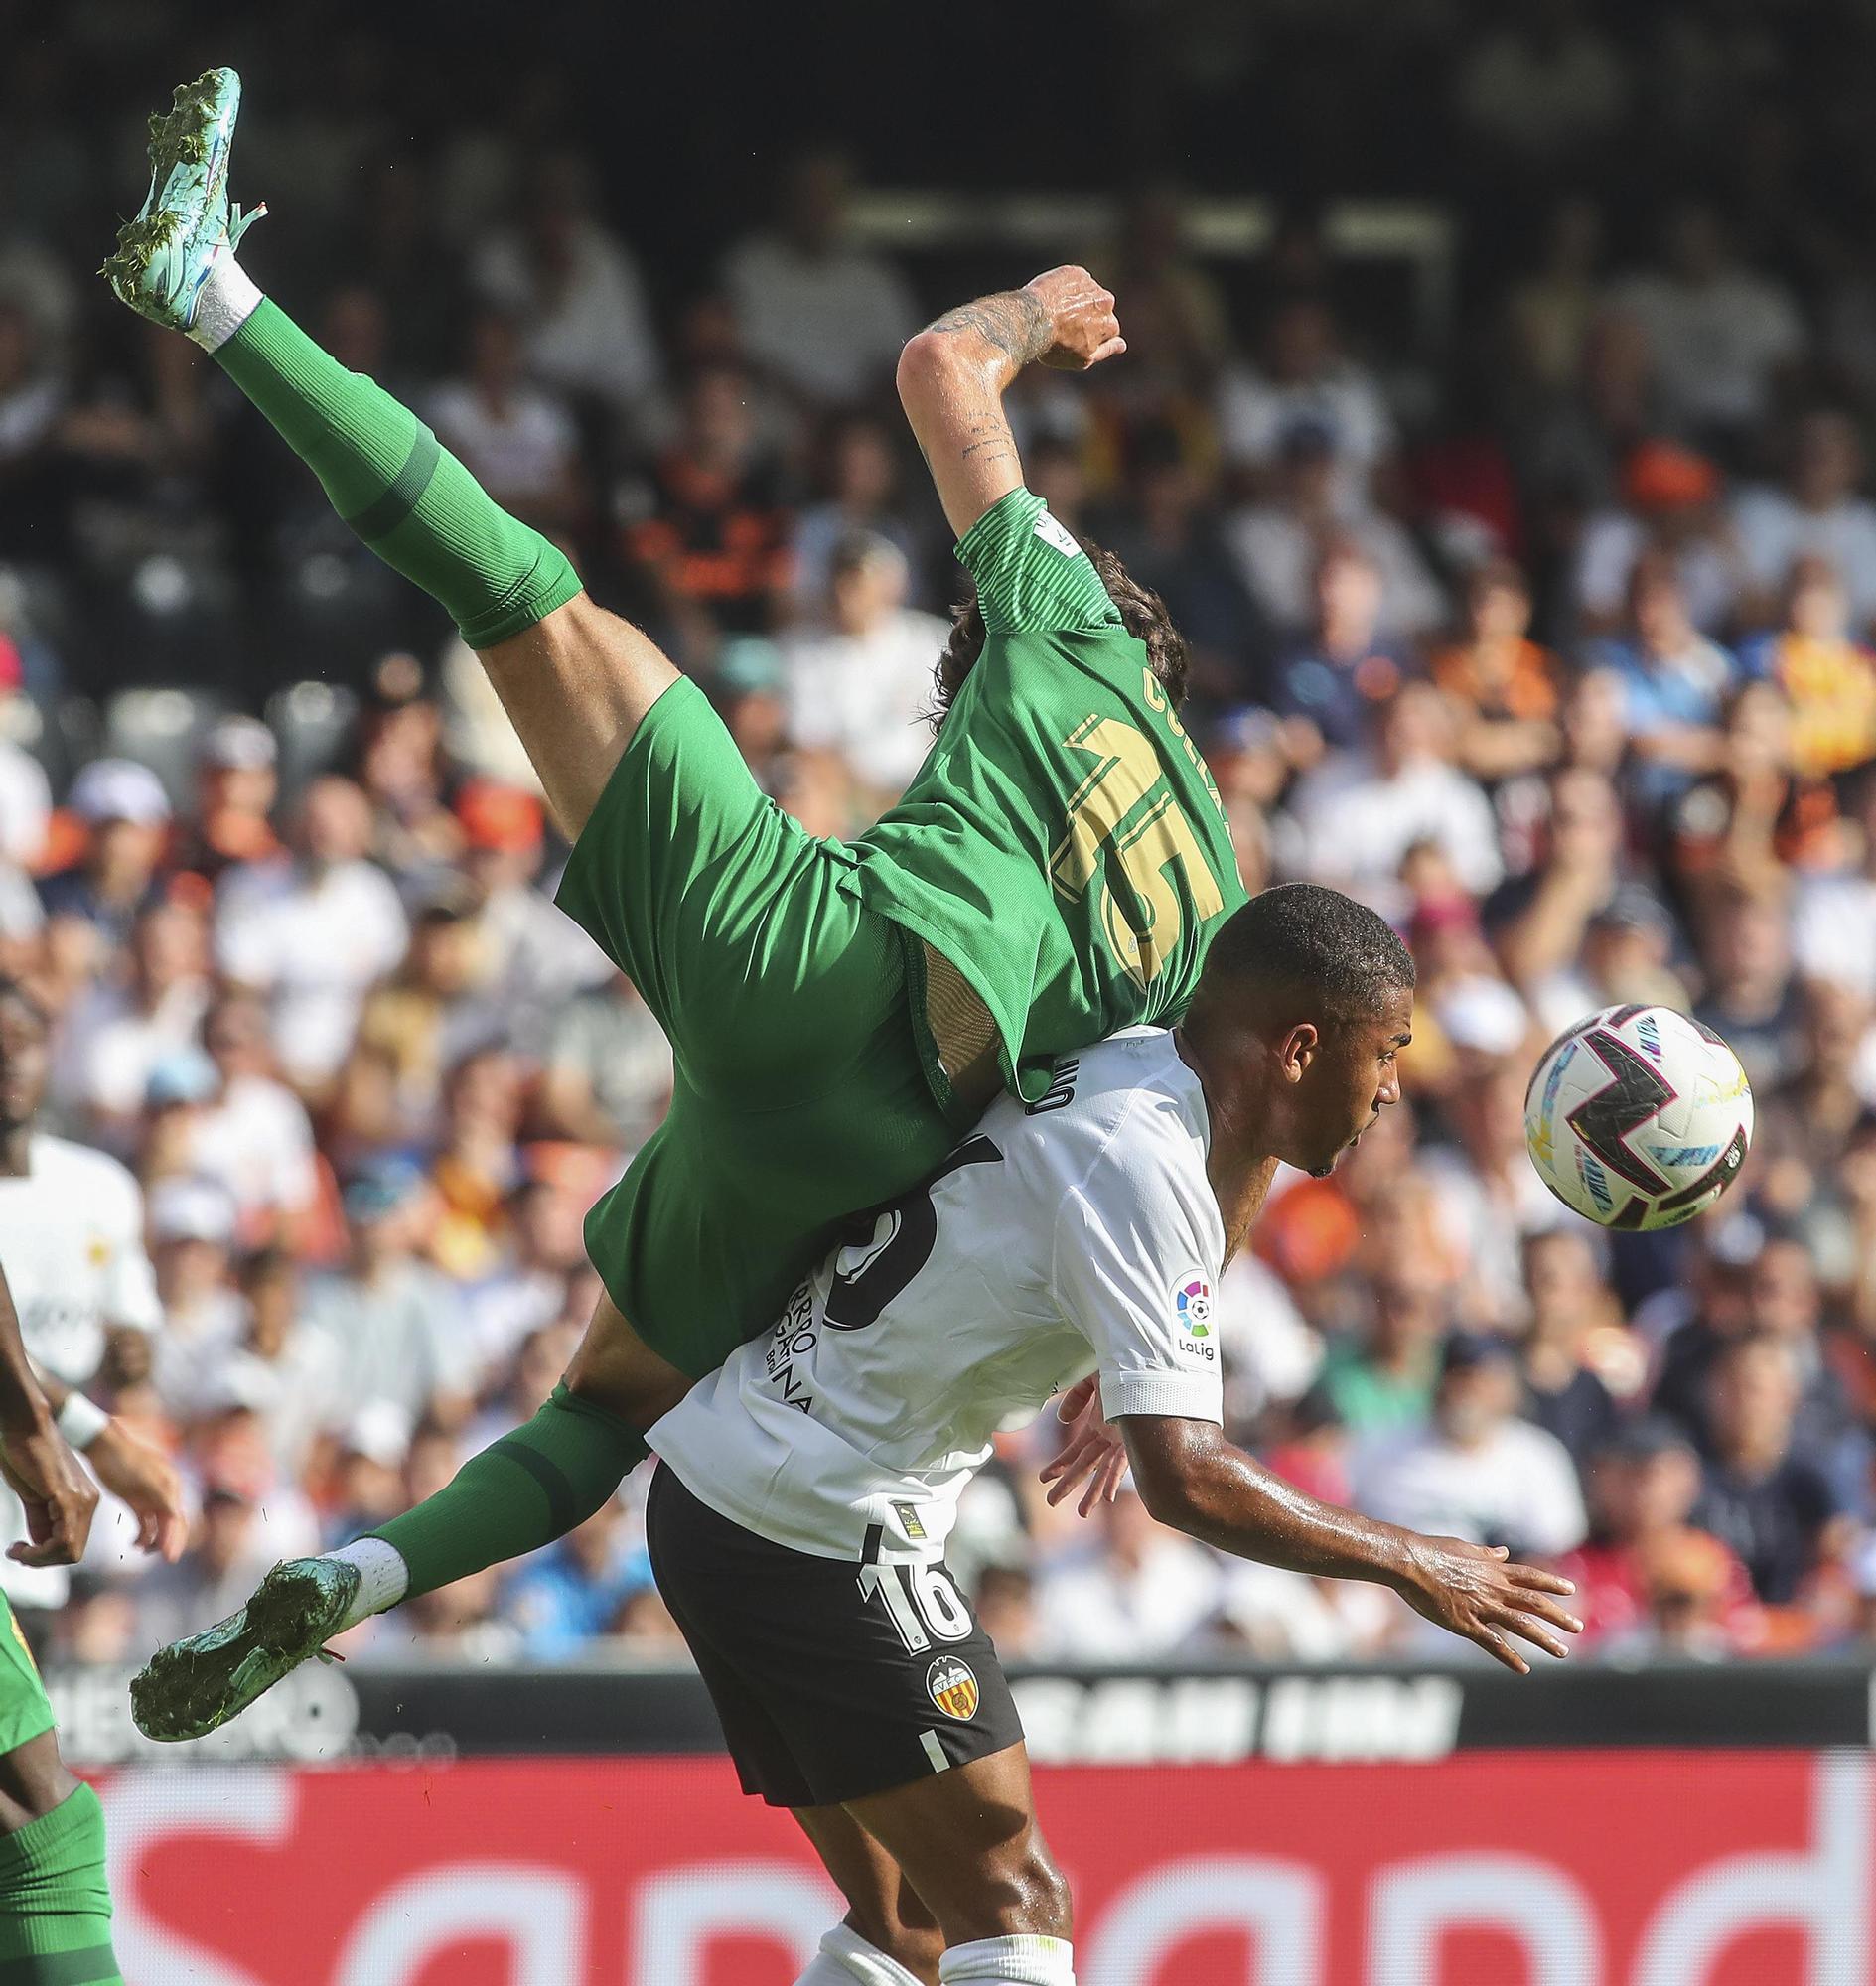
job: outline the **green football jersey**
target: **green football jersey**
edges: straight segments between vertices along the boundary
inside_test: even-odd
[[[988,510],[956,548],[975,581],[987,636],[982,654],[959,690],[925,765],[901,800],[852,844],[862,898],[947,959],[982,1002],[997,1033],[1003,1077],[1032,1102],[1046,1092],[1056,1061],[1128,1025],[1172,1025],[1191,1001],[1210,934],[1245,900],[1218,787],[1084,552],[1034,494],[1019,488]]]

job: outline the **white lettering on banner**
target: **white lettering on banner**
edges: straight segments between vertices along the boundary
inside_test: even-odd
[[[563,1986],[585,1974],[586,1894],[584,1884],[564,1873],[509,1864],[457,1861],[447,1868],[412,1876],[382,1892],[355,1926],[334,1969],[332,1986],[412,1986],[438,1960],[468,1941],[490,1938],[505,1940],[510,1986]]]
[[[1447,1676],[1424,1676],[1400,1680],[1382,1677],[1281,1678],[1269,1688],[1262,1745],[1263,1755],[1273,1760],[1348,1763],[1367,1761],[1423,1761],[1446,1757],[1456,1742],[1464,1695],[1462,1684]]]
[[[713,1866],[666,1872],[645,1882],[638,1893],[629,1979],[665,1986],[704,1986],[710,1941],[717,1935],[770,1936],[791,1949],[791,1963],[798,1971],[814,1958],[825,1930],[845,1915],[845,1901],[822,1873],[782,1862],[727,1860]]]
[[[288,1675],[237,1719],[189,1747],[192,1761],[220,1763],[249,1758],[326,1762],[348,1755],[356,1743],[360,1716],[358,1694],[352,1682],[336,1667],[309,1663]],[[46,1680],[66,1755],[94,1765],[175,1754],[138,1734],[129,1716],[128,1669],[88,1668],[50,1671]]]
[[[1519,1973],[1534,1986],[1605,1986],[1602,1941],[1596,1911],[1576,1883],[1556,1868],[1526,1856],[1492,1854],[1447,1854],[1399,1864],[1374,1879],[1370,1908],[1366,1986],[1443,1986],[1440,1947],[1443,1932],[1460,1925],[1488,1926],[1517,1939],[1528,1967]]]
[[[1242,1929],[1252,1936],[1257,1953],[1256,1972],[1245,1977],[1245,1986],[1320,1986],[1322,1975],[1321,1932],[1326,1885],[1316,1872],[1302,1865],[1263,1858],[1220,1856],[1165,1860],[1115,1897],[1100,1918],[1092,1940],[1083,1932],[1078,1945],[1078,1975],[1085,1986],[1159,1986],[1166,1963],[1188,1939],[1210,1932]]]
[[[1793,1924],[1806,1930],[1810,1961],[1805,1979],[1794,1986],[1871,1986],[1871,1774],[1865,1757],[1840,1752],[1819,1758],[1813,1773],[1813,1842],[1808,1853],[1754,1851],[1710,1863],[1670,1892],[1650,1922],[1633,1975],[1633,1986],[1703,1986],[1723,1951],[1739,1938],[1767,1924]]]
[[[1231,1764],[1260,1755],[1279,1762],[1423,1762],[1446,1757],[1455,1746],[1464,1697],[1462,1684],[1447,1676],[1284,1677],[1266,1688],[1244,1677],[1113,1677],[1090,1681],[1044,1675],[1012,1684],[1033,1759],[1052,1764]]]
[[[296,1823],[298,1799],[291,1772],[181,1768],[119,1775],[100,1790],[106,1820],[107,1868],[113,1902],[112,1942],[118,1963],[127,1979],[189,1981],[191,1986],[268,1986],[266,1981],[218,1957],[165,1925],[144,1908],[139,1875],[149,1852],[177,1834],[218,1836],[273,1849],[289,1841]]]

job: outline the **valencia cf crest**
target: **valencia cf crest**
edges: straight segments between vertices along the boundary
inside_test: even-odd
[[[976,1676],[966,1663],[953,1656],[943,1656],[934,1661],[928,1670],[926,1682],[929,1695],[938,1710],[955,1721],[967,1721],[974,1715],[981,1698]]]

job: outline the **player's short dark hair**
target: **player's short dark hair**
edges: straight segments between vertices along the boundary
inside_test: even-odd
[[[1117,555],[1085,538],[1078,539],[1118,611],[1125,631],[1145,645],[1150,669],[1176,710],[1183,704],[1187,691],[1190,660],[1187,646],[1160,595],[1131,578]],[[975,591],[954,609],[952,631],[935,670],[933,729],[940,728],[954,697],[982,652],[987,633]]]
[[[1411,954],[1399,935],[1373,911],[1337,891],[1298,881],[1266,889],[1233,914],[1217,931],[1206,958],[1202,986],[1290,997],[1333,1020],[1355,1023],[1374,1017],[1393,993],[1414,988],[1417,974]]]

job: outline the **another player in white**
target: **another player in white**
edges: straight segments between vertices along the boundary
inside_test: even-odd
[[[1214,942],[1197,1000],[1181,1030],[1130,1029],[1066,1064],[1040,1104],[1001,1097],[929,1185],[854,1224],[765,1338],[748,1343],[655,1424],[649,1439],[662,1460],[647,1516],[656,1577],[715,1697],[746,1789],[794,1810],[852,1907],[799,1986],[1072,1986],[1068,1892],[1037,1831],[1021,1729],[994,1651],[940,1563],[958,1498],[995,1436],[1095,1366],[1103,1411],[1119,1427],[1141,1492],[1156,1517],[1224,1550],[1311,1573],[1376,1580],[1521,1673],[1515,1634],[1559,1657],[1578,1625],[1556,1600],[1568,1583],[1466,1541],[1428,1538],[1312,1501],[1226,1442],[1210,1298],[1260,1206],[1279,1160],[1322,1174],[1398,1093],[1394,1058],[1409,1036],[1414,968],[1386,924],[1337,892],[1297,884],[1265,893],[1231,918]]]
[[[139,1547],[175,1560],[188,1540],[180,1480],[170,1460],[78,1390],[96,1375],[113,1328],[153,1333],[162,1325],[161,1305],[144,1243],[142,1196],[130,1173],[104,1153],[49,1135],[37,1127],[50,1069],[48,1017],[18,982],[0,978],[0,1257],[17,1307],[23,1340],[70,1444],[84,1454],[103,1486],[131,1507]],[[0,1562],[0,1589],[25,1616],[65,1605],[70,1575],[60,1562]],[[25,1515],[16,1497],[0,1492],[0,1533],[26,1535]]]

